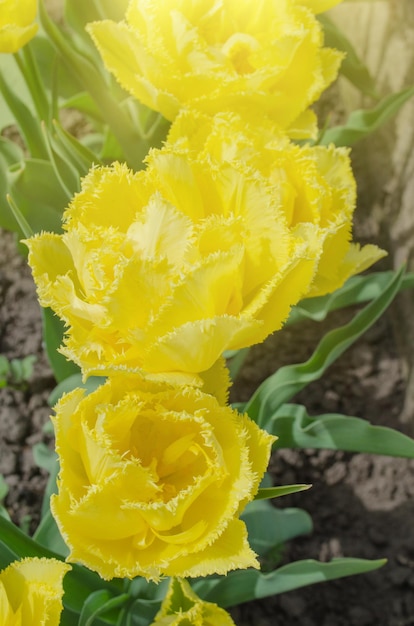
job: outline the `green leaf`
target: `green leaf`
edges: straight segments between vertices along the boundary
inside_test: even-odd
[[[33,536],[34,540],[40,545],[45,547],[65,558],[69,555],[69,550],[62,537],[55,520],[49,508],[44,514],[42,512],[42,519]]]
[[[0,476],[0,502],[2,502],[8,494],[9,490],[8,484],[6,482],[3,475],[1,473]]]
[[[227,355],[225,352],[224,357],[228,360],[227,364],[231,380],[235,380],[245,361],[249,353],[249,348],[242,348],[242,349],[229,352]]]
[[[14,55],[0,54],[0,92],[2,96],[0,102],[6,104],[7,108],[3,105],[0,111],[0,119],[1,131],[6,125],[13,124],[17,124],[32,157],[39,158],[47,157],[39,122],[36,115],[36,111],[25,81],[23,80]],[[6,114],[8,108],[10,117]]]
[[[254,499],[257,500],[263,500],[275,498],[307,490],[313,486],[310,484],[294,484],[296,485],[276,486],[277,487],[261,488],[259,489]]]
[[[110,19],[116,21],[120,21],[124,18],[126,10],[128,4],[128,0],[117,0],[115,3],[114,0],[89,0],[85,2],[81,0],[66,0],[65,7],[65,16],[68,23],[78,34],[86,38],[90,36],[85,31],[85,26],[90,22],[98,20]]]
[[[68,202],[71,200],[74,194],[80,191],[80,177],[77,168],[73,165],[73,160],[63,148],[56,140],[54,135],[45,124],[41,125],[49,160],[54,172],[56,180],[58,181],[62,191],[66,196]]]
[[[376,91],[375,83],[367,67],[359,57],[351,43],[342,30],[325,14],[320,14],[317,19],[323,24],[325,45],[332,48],[342,51],[345,55],[340,67],[340,73],[344,76],[362,93],[378,99],[378,95]]]
[[[19,208],[10,195],[7,195],[6,198],[10,208],[11,212],[13,215],[16,223],[23,234],[25,238],[30,238],[34,234],[30,226],[22,213]]]
[[[67,378],[57,385],[51,393],[48,399],[49,406],[54,406],[64,393],[67,393],[77,388],[84,388],[88,394],[96,390],[99,386],[105,382],[106,378],[98,376],[91,376],[84,382],[83,382],[81,373],[77,373]]]
[[[138,598],[134,601],[129,609],[121,616],[116,626],[148,626],[148,624],[152,624],[155,616],[159,610],[161,605],[161,600],[150,600]]]
[[[304,405],[286,404],[281,407],[271,416],[266,421],[266,430],[279,437],[274,446],[278,448],[321,448],[392,456],[397,457],[414,458],[414,440],[400,432],[386,427],[372,425],[364,419],[338,414],[326,414],[315,417],[309,416]]]
[[[358,141],[368,136],[382,126],[392,117],[396,114],[399,110],[414,94],[414,87],[409,87],[399,92],[394,93],[382,99],[374,108],[365,110],[364,109],[353,111],[350,115],[345,125],[336,126],[325,131],[320,139],[318,143],[322,145],[327,145],[332,143],[338,146],[352,146]]]
[[[90,118],[104,125],[105,121],[99,108],[96,102],[92,98],[88,92],[83,91],[79,92],[66,100],[62,106],[65,108],[72,108],[76,109]]]
[[[246,570],[231,572],[225,577],[217,579],[207,579],[199,584],[193,586],[196,591],[204,600],[217,603],[224,608],[228,608],[244,602],[279,594],[299,588],[352,575],[364,573],[378,569],[386,563],[386,559],[376,560],[370,560],[351,558],[339,558],[327,563],[323,563],[313,560],[298,561],[279,568],[273,572],[264,574],[255,570]]]
[[[57,382],[60,382],[75,374],[79,373],[79,367],[75,364],[68,360],[57,351],[63,342],[64,328],[64,323],[54,314],[50,308],[42,308],[43,334],[47,356]]]
[[[395,274],[392,270],[391,271],[373,272],[364,276],[359,275],[351,277],[343,286],[332,293],[322,296],[304,299],[292,308],[285,326],[296,324],[306,319],[318,322],[325,320],[329,313],[339,309],[371,301],[381,294]],[[248,355],[250,348],[225,352],[223,356],[228,360],[228,366],[232,381],[236,378]],[[414,288],[414,273],[407,272],[402,278],[400,290],[410,289]]]
[[[33,446],[32,451],[36,465],[46,470],[49,474],[49,476],[44,495],[42,505],[42,509],[41,514],[43,518],[50,509],[50,498],[53,493],[57,493],[57,476],[59,469],[58,456],[55,451],[47,447],[42,441]],[[54,548],[51,546],[46,546],[49,547]]]
[[[255,500],[247,505],[241,516],[247,527],[250,547],[262,558],[273,549],[298,536],[312,532],[312,520],[308,513],[300,509],[292,508],[280,509],[273,506],[267,501],[259,501]]]
[[[6,386],[10,376],[11,367],[10,366],[10,362],[8,358],[3,355],[0,355],[0,388]]]
[[[286,323],[288,325],[297,323],[305,319],[309,319],[319,322],[324,320],[330,312],[346,307],[371,301],[380,295],[389,283],[391,279],[395,274],[392,270],[382,272],[374,272],[367,275],[351,277],[344,285],[333,293],[318,297],[305,299],[292,308],[290,315]],[[406,273],[403,277],[400,286],[400,290],[414,287],[414,273]]]
[[[9,140],[3,137],[0,137],[0,220],[0,227],[10,230],[16,230],[17,224],[7,198],[10,191],[10,183],[9,170],[13,171],[16,167],[19,168],[24,158],[23,152],[16,143]]]
[[[6,508],[4,507],[3,502],[7,495],[9,491],[9,487],[2,474],[0,474],[0,516],[6,519],[6,520],[10,521],[10,517]]]
[[[10,364],[10,374],[11,384],[16,385],[20,385],[26,382],[31,378],[33,374],[34,364],[38,358],[34,355],[29,355],[21,359],[11,359]]]
[[[101,165],[100,161],[96,154],[95,154],[69,133],[54,119],[53,124],[56,140],[59,144],[62,152],[62,156],[72,160],[73,164],[77,169],[78,175],[81,177],[87,174],[93,165]]]
[[[304,363],[286,366],[281,368],[261,384],[248,403],[242,408],[260,426],[266,423],[282,404],[286,402],[311,382],[320,378],[329,366],[367,330],[379,318],[389,305],[400,288],[404,268],[394,275],[382,293],[354,316],[348,324],[331,331],[323,337],[312,356]]]
[[[103,71],[102,64],[95,64],[96,55],[92,46],[79,38],[74,41],[65,37],[58,27],[50,18],[44,6],[44,0],[39,0],[39,18],[44,29],[57,51],[62,62],[77,80],[81,91],[88,91],[98,107],[101,109],[103,117],[121,146],[124,154],[124,160],[135,169],[142,167],[142,161],[148,150],[148,146],[142,144],[141,138],[131,119],[114,96],[107,83],[107,74]]]
[[[79,626],[92,626],[94,623],[97,617],[101,616],[116,608],[118,608],[125,604],[129,599],[128,594],[119,595],[115,597],[107,590],[99,590],[92,593],[86,600],[83,606],[79,620]],[[113,620],[111,623],[115,623]]]
[[[63,211],[67,204],[67,197],[64,193],[50,162],[44,160],[28,159],[8,168],[5,173],[9,192],[33,232],[38,232],[45,230],[57,232],[61,232],[61,219]],[[23,228],[18,229],[15,219],[11,219],[11,212],[6,213],[1,207],[0,218],[0,226],[23,233]]]

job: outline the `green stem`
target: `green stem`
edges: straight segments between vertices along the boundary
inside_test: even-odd
[[[50,109],[48,99],[33,50],[31,43],[30,43],[25,46],[15,55],[21,71],[29,88],[36,110],[40,120],[45,121],[49,127],[51,120]]]
[[[10,87],[0,71],[0,90],[8,107],[13,114],[17,124],[22,134],[28,149],[33,158],[47,159],[47,151],[44,142],[43,136],[38,121],[33,117],[32,113],[26,105],[14,92]]]
[[[127,162],[132,167],[136,169],[142,168],[142,160],[146,156],[148,147],[130,121],[120,105],[110,92],[108,85],[103,77],[89,59],[78,53],[62,35],[57,27],[50,19],[45,8],[43,0],[39,1],[39,13],[42,25],[55,47],[61,55],[63,61],[69,70],[84,89],[90,93],[119,143],[122,149]]]

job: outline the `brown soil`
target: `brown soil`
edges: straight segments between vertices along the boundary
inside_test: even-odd
[[[260,602],[249,603],[236,608],[232,613],[238,626],[371,626],[414,626],[414,547],[413,536],[414,500],[414,460],[397,459],[339,452],[303,450],[281,450],[272,459],[271,470],[276,484],[313,483],[313,488],[307,492],[288,497],[276,504],[301,507],[310,513],[314,522],[314,533],[308,537],[297,539],[285,547],[283,563],[308,558],[327,560],[336,555],[369,558],[388,557],[388,564],[376,572],[309,587]],[[17,253],[14,238],[8,233],[0,233],[0,353],[10,358],[21,358],[34,353],[37,357],[34,373],[25,389],[0,389],[0,469],[10,488],[5,504],[14,521],[34,529],[37,525],[46,473],[35,466],[32,454],[32,444],[41,441],[51,443],[42,430],[50,412],[46,399],[54,384],[53,377],[42,352],[40,315],[29,270],[23,258]],[[295,399],[307,406],[310,413],[337,412],[363,417],[373,423],[401,429],[398,419],[403,402],[404,389],[399,358],[395,351],[390,318],[386,315],[350,350],[331,368],[322,380],[310,386]],[[238,400],[245,400],[260,381],[281,365],[301,361],[309,356],[318,340],[327,329],[343,322],[344,313],[332,315],[324,325],[308,324],[285,329],[252,351],[249,359],[233,392]]]

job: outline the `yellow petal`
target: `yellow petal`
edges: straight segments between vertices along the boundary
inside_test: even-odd
[[[0,53],[15,53],[33,38],[38,30],[38,26],[34,21],[36,17],[37,9],[37,0],[0,0]]]
[[[188,582],[183,579],[173,578],[170,582],[167,592],[161,606],[160,610],[155,617],[155,620],[151,626],[235,626],[228,613],[214,603],[202,601],[195,593]]]
[[[168,385],[119,374],[84,398],[82,390],[76,390],[63,397],[57,405],[55,418],[56,446],[60,459],[59,492],[52,499],[51,508],[64,539],[70,550],[70,558],[98,571],[103,578],[144,576],[156,580],[162,575],[195,575],[212,572],[224,573],[232,568],[256,566],[255,556],[248,546],[246,527],[237,517],[245,504],[253,498],[266,466],[273,438],[228,407],[220,404],[214,396],[188,387],[176,389]]]
[[[2,623],[13,626],[37,626],[41,624],[47,624],[51,626],[58,626],[62,609],[63,579],[65,573],[71,569],[69,565],[55,559],[37,558],[33,557],[14,562],[0,573],[0,613],[6,614],[12,620]],[[10,608],[4,609],[7,601]]]
[[[186,557],[181,557],[177,563],[172,562],[165,570],[165,574],[169,576],[194,577],[210,575],[214,573],[219,574],[223,574],[235,569],[244,569],[250,567],[259,568],[259,564],[254,553],[249,546],[247,539],[247,533],[245,525],[239,520],[235,519],[230,521],[228,527],[216,541],[209,547],[208,551]]]
[[[162,337],[149,348],[143,363],[143,368],[153,372],[172,372],[177,371],[202,372],[208,369],[229,346],[234,347],[249,345],[254,342],[255,330],[261,328],[260,321],[223,315],[210,319],[184,323],[173,331]]]

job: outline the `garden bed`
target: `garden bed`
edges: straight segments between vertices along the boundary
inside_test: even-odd
[[[270,626],[276,624],[287,626],[407,626],[414,625],[414,547],[412,537],[412,521],[414,517],[414,460],[398,459],[340,452],[281,450],[274,455],[270,466],[275,484],[312,483],[313,489],[277,501],[277,506],[302,507],[313,517],[314,532],[287,545],[282,556],[282,563],[308,558],[327,560],[339,556],[388,559],[387,565],[376,572],[313,586],[263,601],[244,605],[231,612],[238,626]],[[39,521],[42,496],[47,476],[34,462],[31,446],[41,441],[49,445],[50,437],[41,430],[51,413],[46,400],[55,383],[42,351],[41,318],[30,273],[25,261],[17,252],[14,237],[9,233],[0,233],[0,352],[10,359],[37,355],[33,375],[24,389],[0,389],[0,469],[10,488],[5,505],[15,522],[33,531]],[[403,404],[404,390],[400,362],[395,350],[390,318],[386,315],[316,383],[311,385],[297,396],[296,401],[305,404],[310,414],[335,412],[367,418],[371,423],[400,429],[399,416]],[[235,399],[245,401],[259,382],[281,365],[303,361],[310,355],[318,340],[328,329],[342,323],[350,311],[332,314],[323,325],[305,323],[298,327],[287,328],[253,350],[232,392]]]

